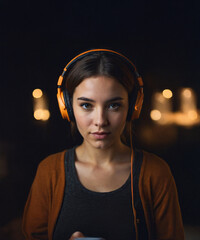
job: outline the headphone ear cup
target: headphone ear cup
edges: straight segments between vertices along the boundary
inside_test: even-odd
[[[59,108],[63,119],[66,119],[70,122],[71,121],[68,113],[66,105],[65,100],[63,93],[60,88],[58,88],[57,97]]]
[[[138,119],[140,115],[143,103],[144,96],[143,89],[144,88],[140,87],[139,91],[138,91],[136,100],[134,106],[131,118],[131,120]]]
[[[63,97],[65,102],[65,105],[68,116],[70,120],[68,121],[75,121],[75,119],[72,106],[71,101],[71,99],[69,94],[67,90],[68,89],[64,89],[63,93]]]
[[[73,111],[71,105],[71,103],[68,96],[67,95],[66,91],[62,92],[60,88],[58,88],[57,96],[58,104],[60,111],[61,114],[63,119],[67,119],[68,121],[69,122],[74,119],[73,115]]]

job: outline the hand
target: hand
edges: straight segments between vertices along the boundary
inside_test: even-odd
[[[71,236],[69,240],[74,240],[76,238],[84,237],[84,235],[82,233],[77,231],[78,232],[74,232]]]

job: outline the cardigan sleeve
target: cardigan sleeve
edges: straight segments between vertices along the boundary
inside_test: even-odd
[[[22,225],[22,230],[26,240],[37,240],[35,239],[45,240],[49,239],[50,240],[53,238],[53,232],[54,228],[62,203],[64,193],[65,181],[64,159],[66,150],[55,154],[50,155],[39,164],[33,183],[30,190],[26,204],[24,210]]]
[[[178,200],[178,196],[176,186],[173,178],[171,175],[171,178],[167,180],[163,181],[162,186],[160,184],[160,188],[158,188],[155,194],[154,199],[154,210],[155,226],[157,238],[158,240],[162,239],[171,240],[184,240],[184,233],[182,219],[181,212]]]
[[[168,165],[165,161],[156,156],[150,161],[151,166],[150,187],[152,205],[154,228],[154,238],[152,239],[159,240],[184,240],[184,232],[180,207],[179,203],[177,190],[174,178]]]
[[[51,200],[50,185],[50,181],[48,176],[48,172],[46,168],[47,166],[46,161],[42,161],[39,165],[36,174],[35,178],[31,187],[25,207],[24,211],[22,224],[22,228],[25,238],[26,239],[30,240],[41,239],[48,239],[48,220],[49,208],[49,204]]]

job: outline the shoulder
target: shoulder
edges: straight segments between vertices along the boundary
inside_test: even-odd
[[[60,179],[64,179],[65,172],[64,167],[64,162],[65,154],[67,150],[64,150],[64,151],[49,155],[39,163],[34,180],[33,185],[37,186],[39,185],[40,186],[48,184],[53,182],[55,183]]]
[[[175,196],[176,199],[177,197],[177,193],[176,186],[173,175],[172,174],[169,166],[166,161],[161,158],[155,154],[144,151],[143,154],[143,160],[141,168],[140,177],[140,189],[142,189],[149,198],[150,200],[148,201],[152,201],[152,196],[154,200],[154,204],[156,204],[156,201],[160,202],[160,200],[166,198],[166,197]]]
[[[36,177],[42,178],[46,178],[48,179],[52,177],[52,175],[57,175],[64,171],[64,162],[65,154],[67,150],[64,150],[64,151],[52,154],[48,156],[39,163],[36,174]]]
[[[50,168],[54,169],[55,167],[59,167],[59,165],[61,165],[64,160],[65,154],[67,150],[62,151],[57,153],[52,154],[48,156],[39,163],[38,168],[42,169],[46,168],[47,169],[52,169]]]
[[[172,178],[172,174],[169,166],[166,161],[161,158],[153,153],[147,152],[148,151],[143,151],[143,158],[142,169],[143,174],[146,178],[157,179],[170,179]]]

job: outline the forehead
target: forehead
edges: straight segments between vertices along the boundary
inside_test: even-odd
[[[122,84],[117,81],[116,79],[104,76],[96,76],[94,77],[86,78],[75,88],[74,95],[83,95],[89,97],[89,96],[94,98],[98,96],[107,97],[119,96],[124,97],[128,96],[128,92],[127,91]]]

